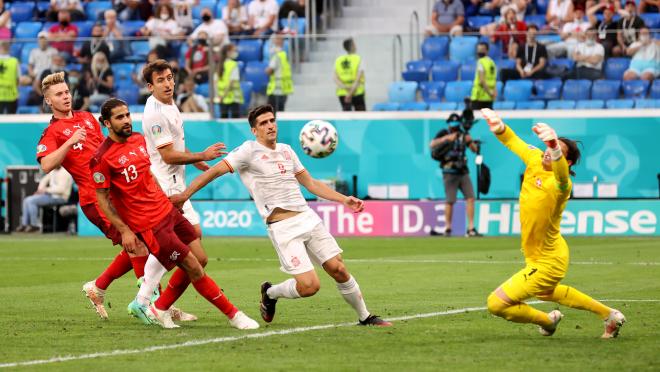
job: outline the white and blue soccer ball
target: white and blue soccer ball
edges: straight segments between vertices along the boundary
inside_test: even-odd
[[[305,124],[305,125],[301,130],[299,137],[303,151],[308,155],[314,158],[323,158],[332,154],[335,150],[338,144],[338,134],[334,126],[329,122],[322,120],[312,120]]]

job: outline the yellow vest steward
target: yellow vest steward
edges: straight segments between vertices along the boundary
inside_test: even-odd
[[[285,51],[280,51],[276,54],[279,59],[281,67],[281,74],[280,78],[275,77],[276,73],[274,72],[270,75],[270,79],[267,88],[267,95],[272,95],[276,88],[277,80],[280,80],[282,95],[289,95],[293,93],[293,84],[291,70],[290,66],[288,62],[287,56]]]
[[[361,57],[354,54],[347,54],[336,59],[335,64],[335,70],[341,82],[345,85],[352,86],[357,78],[359,71]],[[365,90],[365,85],[364,76],[362,76],[359,84],[353,95],[358,96],[364,94]],[[348,90],[341,88],[337,88],[336,92],[337,96],[344,96],[348,95]]]
[[[219,77],[217,85],[218,95],[222,95],[231,82],[230,77],[233,69],[238,68],[238,64],[235,60],[227,59],[224,63],[223,73],[221,77]],[[226,104],[238,103],[243,104],[243,94],[242,90],[240,86],[240,82],[236,82],[234,86],[230,86],[226,94],[223,98],[221,103]]]
[[[483,67],[485,74],[485,78],[486,84],[491,90],[495,90],[496,82],[497,68],[494,62],[489,56],[478,59],[477,63]],[[476,69],[471,96],[471,101],[494,101],[494,97],[484,90],[480,83],[478,68]]]
[[[18,92],[17,72],[18,60],[13,57],[0,59],[0,102],[12,102],[17,100],[19,95]]]

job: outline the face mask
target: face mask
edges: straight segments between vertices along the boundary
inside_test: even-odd
[[[65,20],[66,21],[61,21],[60,24],[62,27],[68,27],[68,26],[70,22]]]
[[[197,42],[200,46],[206,46],[207,44],[207,40],[205,39],[198,39]]]
[[[477,55],[479,58],[482,58],[486,56],[487,54],[483,52],[478,52]]]
[[[650,38],[649,35],[640,35],[640,39],[639,37],[641,43],[645,43],[649,42]]]
[[[163,13],[160,15],[160,19],[164,21],[170,20],[169,19],[169,14],[165,13]]]
[[[70,78],[69,76],[69,83],[72,85],[77,85],[79,81],[79,79],[80,78],[71,76]]]
[[[238,55],[238,52],[237,51],[234,51],[230,52],[228,56],[229,56],[229,58],[233,59],[237,59]]]
[[[211,20],[211,16],[207,14],[203,15],[202,18],[203,22],[209,22]]]

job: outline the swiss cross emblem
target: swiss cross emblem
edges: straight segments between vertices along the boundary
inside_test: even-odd
[[[69,136],[73,133],[72,132],[71,130],[67,128],[67,130],[66,128],[63,132],[64,135]]]
[[[542,182],[540,178],[537,178],[535,182],[535,185],[538,187],[536,188],[541,188],[542,186]]]
[[[86,125],[89,129],[93,129],[93,125],[90,121],[86,120],[84,121]]]
[[[129,159],[124,155],[122,155],[118,160],[118,161],[120,165],[124,165],[129,162]]]

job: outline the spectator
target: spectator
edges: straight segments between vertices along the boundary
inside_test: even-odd
[[[176,101],[177,105],[182,112],[189,113],[208,112],[209,110],[208,105],[205,98],[201,95],[195,93],[195,82],[192,77],[188,77],[183,84],[183,88],[181,92],[178,96]]]
[[[614,13],[618,13],[621,9],[621,0],[586,0],[586,9],[588,10],[595,7],[597,13],[602,13],[606,9],[610,7],[614,8]]]
[[[501,25],[506,23],[506,14],[510,8],[516,13],[516,21],[524,21],[526,10],[527,5],[529,0],[506,0],[506,2],[501,2],[500,13],[501,15],[497,21],[481,27],[479,31],[482,35],[487,36],[492,36],[497,28]],[[524,39],[524,33],[523,35],[523,41]]]
[[[58,167],[42,177],[39,183],[37,191],[32,195],[24,198],[22,202],[22,209],[21,224],[15,231],[20,232],[32,233],[40,230],[39,209],[41,206],[58,204],[65,204],[71,195],[73,183],[73,179],[69,173],[62,167]]]
[[[95,54],[99,52],[105,54],[108,60],[110,56],[110,48],[108,44],[104,39],[103,27],[99,23],[93,26],[91,33],[92,39],[84,42],[79,53],[78,62],[83,65],[83,69],[88,69]]]
[[[638,12],[639,14],[650,13],[656,13],[660,12],[660,0],[640,0],[640,2],[638,8]]]
[[[277,18],[279,7],[275,0],[253,0],[248,6],[248,25],[249,29],[248,33],[255,36],[268,36],[277,30]]]
[[[155,50],[151,50],[148,54],[146,64],[144,64],[139,68],[134,71],[139,71],[139,75],[134,72],[132,74],[132,79],[134,83],[137,87],[139,91],[139,97],[138,102],[143,105],[145,104],[147,100],[151,93],[147,87],[146,81],[144,80],[142,71],[145,65],[153,62],[160,58],[158,54]]]
[[[216,76],[217,84],[217,93],[216,102],[220,102],[220,110],[221,118],[237,118],[240,116],[240,105],[244,102],[242,90],[240,84],[240,70],[236,61],[238,54],[236,47],[232,44],[227,44],[221,48],[220,57]]]
[[[493,12],[499,12],[501,19],[505,19],[506,12],[510,9],[512,9],[516,12],[516,16],[519,21],[523,21],[529,1],[530,0],[491,0],[493,1],[483,3],[482,10],[487,10]]]
[[[0,44],[0,114],[15,114],[18,107],[18,96],[19,98],[18,88],[20,77],[20,65],[19,60],[9,54],[10,45],[8,41],[2,41]]]
[[[87,89],[92,93],[90,97],[90,105],[100,105],[112,95],[114,90],[114,75],[106,55],[102,52],[98,52],[93,55],[90,70],[90,78],[87,84]]]
[[[208,36],[203,39],[210,39],[212,47],[220,47],[229,43],[228,30],[224,22],[220,19],[214,19],[213,14],[210,8],[204,8],[201,12],[202,23],[192,32],[189,39],[190,41],[202,39],[198,36],[202,31]]]
[[[365,94],[365,67],[361,57],[356,54],[356,46],[354,40],[349,38],[343,41],[343,47],[347,54],[338,57],[335,62],[334,79],[336,86],[336,93],[343,111],[366,111]]]
[[[305,18],[305,8],[306,0],[288,0],[283,2],[278,13],[278,19],[287,19],[290,12],[294,12],[300,19]]]
[[[268,103],[274,108],[276,112],[284,111],[287,98],[287,96],[293,93],[293,83],[291,70],[286,51],[283,50],[284,39],[282,35],[278,34],[274,34],[271,38],[271,47],[269,64],[266,71],[270,78],[267,88]]]
[[[623,80],[632,80],[641,79],[651,81],[660,76],[660,40],[652,40],[649,28],[643,25],[639,33],[639,40],[630,45],[627,50],[627,55],[632,57],[629,69],[624,72]]]
[[[557,31],[561,30],[565,23],[573,21],[573,12],[574,8],[571,0],[550,0],[546,13],[546,19],[547,27],[551,30]]]
[[[59,11],[65,10],[69,12],[73,21],[81,21],[85,19],[85,14],[82,6],[79,0],[51,0],[49,9],[46,16],[48,21],[52,22],[59,21]]]
[[[431,20],[432,24],[427,27],[425,33],[427,37],[448,33],[452,35],[457,35],[462,34],[463,29],[462,27],[464,20],[464,8],[462,2],[459,0],[439,0],[434,5]]]
[[[109,57],[111,61],[121,60],[124,56],[128,55],[126,41],[122,39],[124,38],[122,26],[117,19],[117,12],[113,9],[109,9],[104,12],[105,25],[103,28],[103,35],[109,47],[110,53]],[[125,35],[128,36],[135,36],[133,35]]]
[[[72,60],[74,45],[74,41],[77,37],[79,32],[78,28],[74,25],[70,23],[71,17],[68,10],[62,10],[58,12],[58,23],[50,27],[48,37],[52,42],[51,43],[52,47],[56,49],[59,53],[63,55],[67,61]]]
[[[175,53],[172,40],[180,36],[184,35],[184,31],[178,25],[175,19],[172,7],[167,4],[159,4],[156,8],[155,15],[147,21],[144,27],[140,30],[144,36],[152,36],[149,40],[150,48],[156,49],[161,57],[172,57]]]
[[[611,5],[605,5],[608,3],[599,3],[588,9],[588,15],[590,22],[597,30],[597,40],[605,48],[606,57],[615,56],[621,56],[621,50],[617,42],[617,22],[613,21],[613,16],[615,13],[615,7]],[[603,11],[603,20],[598,20],[595,15],[601,8]]]
[[[547,62],[547,52],[545,46],[537,42],[536,37],[538,32],[538,28],[535,24],[531,24],[528,29],[526,35],[526,41],[525,45],[519,48],[516,59],[516,65],[515,69],[503,69],[501,72],[504,84],[507,80],[518,79],[542,79],[546,78],[545,69]]]
[[[226,6],[223,7],[222,12],[222,18],[226,25],[229,31],[229,35],[243,35],[249,28],[247,11],[246,7],[242,5],[240,0],[229,0]]]
[[[185,34],[189,34],[193,30],[194,26],[194,22],[192,14],[192,10],[193,6],[199,5],[199,0],[167,0],[165,1],[161,0],[160,3],[169,3],[172,7],[174,11],[174,17],[179,27],[183,30]]]
[[[602,78],[602,66],[605,54],[603,46],[596,41],[597,37],[597,31],[594,27],[587,31],[579,34],[580,41],[576,47],[572,55],[572,58],[576,63],[572,78],[577,79],[581,79],[596,80]]]
[[[11,30],[12,26],[11,17],[11,12],[5,8],[4,0],[0,0],[0,40],[4,40],[11,39],[12,35]]]
[[[186,53],[185,58],[185,68],[187,72],[193,79],[195,83],[199,84],[208,82],[209,78],[209,58],[208,35],[206,31],[199,31],[193,44]]]
[[[33,80],[41,76],[43,71],[51,68],[53,57],[58,53],[56,49],[49,45],[48,38],[48,33],[42,30],[38,35],[38,47],[31,50],[29,55],[28,64],[28,75]]]
[[[622,54],[627,54],[627,48],[636,41],[639,30],[645,25],[643,20],[635,14],[636,10],[636,4],[634,0],[626,0],[625,11],[622,11],[623,17],[619,20],[618,25],[617,41]]]
[[[34,80],[32,86],[33,88],[28,97],[27,104],[33,106],[40,106],[42,112],[48,112],[51,110],[47,107],[44,107],[43,102],[43,94],[41,90],[41,81],[47,76],[53,73],[64,71],[65,73],[65,80],[68,81],[68,73],[66,70],[66,62],[65,55],[58,53],[52,56],[50,68],[43,70],[40,76]]]
[[[74,110],[82,111],[86,111],[89,109],[90,101],[90,93],[87,88],[87,83],[86,79],[90,74],[90,72],[81,73],[81,71],[75,70],[69,70],[68,84],[72,98],[72,105]]]
[[[578,35],[589,29],[591,25],[584,17],[584,8],[576,8],[573,13],[573,17],[572,21],[564,24],[560,33],[562,41],[548,45],[547,48],[548,55],[552,58],[557,58],[566,55],[570,57],[573,53],[573,50],[578,42]]]
[[[514,59],[517,55],[518,45],[524,44],[526,38],[525,33],[527,26],[524,21],[517,20],[515,10],[512,8],[508,8],[505,17],[505,22],[501,24],[497,28],[491,39],[493,43],[501,42],[503,52],[508,55],[510,59]]]
[[[157,2],[154,0],[113,0],[113,5],[121,21],[138,20],[147,20],[152,17],[153,8]]]
[[[479,58],[477,61],[477,66],[475,73],[471,97],[471,108],[474,110],[479,110],[485,108],[491,108],[492,110],[493,103],[497,96],[496,81],[497,71],[497,67],[492,59],[488,56],[489,44],[481,41],[477,46],[477,55]]]

